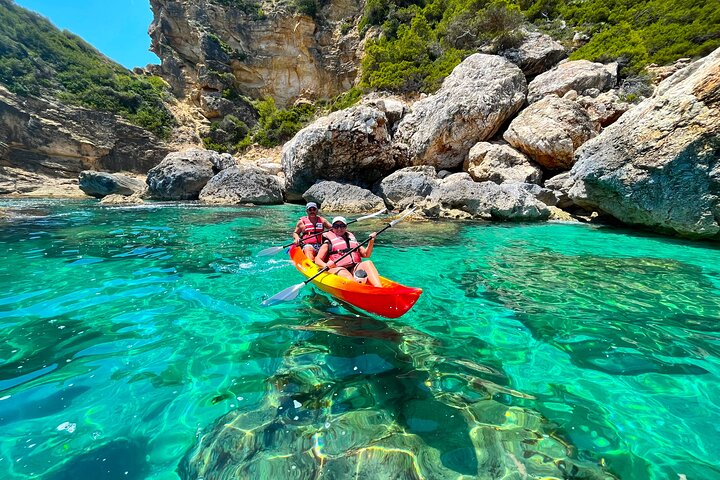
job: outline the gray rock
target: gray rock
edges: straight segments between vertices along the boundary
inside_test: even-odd
[[[233,166],[222,171],[210,179],[199,194],[199,200],[204,203],[219,204],[237,204],[252,203],[258,205],[283,204],[283,194],[280,183],[277,177],[266,172],[260,168],[249,166]]]
[[[501,52],[502,56],[519,66],[527,77],[532,77],[550,69],[567,55],[565,48],[559,43],[554,40],[548,35],[537,32],[527,32],[523,43],[517,48],[511,49]]]
[[[97,198],[101,198],[108,195],[117,194],[127,196],[135,194],[141,194],[145,191],[146,186],[142,181],[119,174],[113,174],[105,172],[84,171],[79,174],[79,188],[86,194]]]
[[[369,186],[389,173],[394,169],[395,163],[390,146],[390,141],[385,114],[377,109],[365,106],[359,106],[335,112],[318,120],[302,130],[283,147],[281,161],[287,180],[287,195],[289,200],[299,200],[302,194],[318,180],[332,180],[344,183],[355,183]]]
[[[477,183],[472,181],[457,179],[445,180],[432,193],[425,208],[426,214],[434,211],[442,215],[442,210],[458,210],[469,213],[473,218],[501,220],[521,221],[544,220],[549,217],[550,212],[545,204],[539,201],[529,191],[515,183],[511,183],[499,185],[492,182]]]
[[[383,112],[387,119],[389,132],[394,133],[400,121],[410,110],[409,105],[399,97],[383,94],[373,93],[363,98],[362,103],[375,108]]]
[[[539,75],[528,84],[528,95],[527,99],[529,103],[535,102],[550,94],[562,96],[570,90],[574,90],[583,96],[589,89],[597,89],[598,93],[613,87],[617,79],[613,74],[617,67],[609,66],[584,60],[563,62],[555,68]]]
[[[344,184],[332,181],[320,181],[304,192],[303,197],[306,201],[312,201],[322,205],[323,211],[330,212],[365,213],[379,210],[386,207],[382,199],[368,190],[351,184]]]
[[[168,154],[160,164],[150,170],[147,177],[148,193],[152,198],[166,200],[188,200],[197,199],[201,190],[214,175],[223,170],[235,165],[235,161],[230,155],[202,149],[189,149],[184,151]]]
[[[625,112],[631,108],[631,104],[621,100],[617,91],[613,89],[593,97],[589,96],[580,96],[576,98],[577,103],[585,109],[591,121],[597,126],[596,130],[600,131],[600,127],[606,127],[616,121]]]
[[[500,184],[506,182],[540,183],[542,176],[542,170],[524,155],[506,144],[480,142],[471,148],[463,167],[471,176],[477,182],[490,181]]]
[[[431,165],[438,169],[450,169],[460,167],[473,144],[492,137],[506,120],[516,113],[525,101],[526,85],[525,77],[517,66],[502,57],[482,54],[472,54],[453,70],[436,93],[413,104],[411,113],[406,115],[400,123],[394,138],[394,144],[403,165]]]
[[[578,104],[569,100],[558,98],[553,95],[544,98],[525,109],[513,120],[502,137],[514,147],[527,155],[533,160],[545,168],[552,170],[566,170],[572,167],[574,159],[574,151],[586,141],[596,135],[593,125],[586,111]]]
[[[114,194],[110,194],[102,198],[100,203],[106,205],[137,205],[145,203],[139,194],[127,195]]]
[[[574,182],[569,172],[563,172],[549,179],[544,182],[545,188],[549,189],[555,192],[555,195],[557,199],[556,206],[562,209],[567,209],[576,205],[569,195],[569,192]]]
[[[655,94],[627,112],[598,136],[584,145],[577,153],[577,161],[571,172],[575,182],[569,193],[575,202],[587,208],[597,208],[628,224],[637,224],[692,237],[711,237],[720,235],[720,128],[720,48],[706,57],[677,72],[659,85]]]
[[[401,169],[393,173],[381,181],[378,188],[378,192],[390,209],[403,209],[431,194],[434,188],[438,186],[437,176],[434,167],[428,166],[416,166]]]

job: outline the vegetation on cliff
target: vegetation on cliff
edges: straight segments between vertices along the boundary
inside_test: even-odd
[[[158,77],[138,76],[108,59],[79,37],[67,31],[61,31],[44,18],[17,6],[9,0],[0,0],[0,82],[13,92],[22,96],[50,96],[67,103],[121,115],[133,123],[149,130],[162,138],[169,134],[174,119],[164,105],[165,82]]]
[[[531,21],[560,40],[569,42],[576,31],[590,36],[589,42],[574,52],[570,58],[608,62],[619,61],[622,75],[636,74],[649,63],[666,64],[683,57],[704,56],[720,46],[720,0],[701,2],[690,0],[667,1],[663,0],[587,0],[583,1],[547,0],[367,0],[360,28],[366,32],[373,26],[379,28],[380,35],[368,45],[363,63],[362,85],[367,88],[406,92],[435,90],[443,78],[466,56],[480,48],[503,49],[516,43],[523,37],[520,28],[525,19]]]

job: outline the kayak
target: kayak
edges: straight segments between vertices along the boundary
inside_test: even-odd
[[[405,286],[381,276],[382,287],[377,287],[367,284],[360,284],[353,280],[343,278],[337,275],[324,272],[312,280],[313,284],[321,290],[336,298],[362,310],[388,318],[398,318],[409,311],[421,295],[422,289]],[[291,260],[297,269],[307,278],[317,274],[322,269],[306,257],[301,248],[292,245],[289,252]]]

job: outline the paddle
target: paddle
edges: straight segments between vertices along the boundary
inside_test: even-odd
[[[262,250],[255,255],[259,256],[268,256],[273,255],[293,245],[296,242],[292,242],[282,246],[277,246],[266,248]],[[348,225],[356,222],[361,221],[378,216],[386,212],[388,210],[384,208],[378,212],[360,217],[356,219],[348,221]],[[318,232],[313,234],[304,236],[300,239],[303,240],[318,235]],[[324,229],[323,233],[329,230]]]
[[[295,299],[302,288],[314,279],[329,269],[330,268],[326,266],[317,273],[303,282],[287,288],[275,295],[265,300],[260,304],[263,306],[272,306],[282,302],[293,300]],[[376,236],[388,229],[394,226],[402,220],[414,212],[416,208],[411,208],[403,213],[401,216],[391,222],[376,233]],[[372,237],[369,237],[358,245],[347,252],[335,261],[336,262],[348,256],[370,241]]]

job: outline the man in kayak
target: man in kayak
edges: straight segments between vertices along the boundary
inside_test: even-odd
[[[371,260],[362,261],[362,258],[369,258],[373,249],[376,233],[370,234],[370,240],[367,247],[362,246],[349,255],[342,258],[347,252],[359,245],[354,235],[347,231],[347,221],[343,216],[333,218],[331,231],[324,233],[325,238],[315,258],[315,263],[323,268],[327,266],[329,272],[348,279],[353,279],[359,283],[364,283],[368,282],[375,287],[382,287],[378,271]]]
[[[293,237],[295,244],[302,247],[304,253],[309,260],[313,261],[323,241],[322,233],[331,229],[331,224],[325,219],[318,215],[319,210],[318,205],[314,202],[309,202],[306,206],[307,215],[300,218],[293,233]]]

